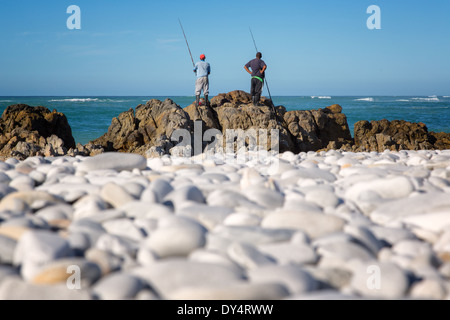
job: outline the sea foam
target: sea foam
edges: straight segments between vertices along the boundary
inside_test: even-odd
[[[374,98],[370,97],[366,98],[355,99],[354,101],[361,101],[374,102]]]
[[[70,98],[68,99],[54,99],[48,101],[50,102],[94,102],[100,100],[97,98]]]
[[[320,99],[330,99],[333,97],[329,96],[311,96],[312,99],[317,99],[315,98]]]

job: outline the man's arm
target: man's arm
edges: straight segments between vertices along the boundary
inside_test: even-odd
[[[244,66],[245,70],[251,75],[252,73],[248,68],[247,66]]]
[[[262,69],[260,71],[261,74],[263,74],[267,68],[267,67],[265,64]]]

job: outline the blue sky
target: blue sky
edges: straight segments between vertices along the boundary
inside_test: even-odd
[[[239,89],[249,91],[250,79],[242,66],[256,55],[249,30],[251,26],[259,50],[268,66],[267,77],[272,95],[450,95],[450,0],[371,0],[337,0],[217,1],[179,1],[53,0],[0,0],[0,96],[29,95],[71,95],[88,96],[111,95],[137,95],[148,96],[193,95],[195,78],[190,57],[178,22],[181,18],[195,61],[201,53],[205,53],[212,67],[210,95]],[[365,24],[369,16],[365,11],[373,3],[381,8],[381,30],[369,30]],[[81,30],[67,30],[66,22],[70,15],[65,12],[69,5],[78,5],[81,9]]]

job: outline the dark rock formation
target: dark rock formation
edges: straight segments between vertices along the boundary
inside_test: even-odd
[[[212,98],[209,105],[196,106],[192,104],[183,109],[169,99],[162,101],[154,99],[122,113],[113,119],[107,133],[85,145],[76,145],[67,119],[64,114],[41,107],[31,107],[24,104],[9,106],[4,112],[0,122],[0,158],[15,157],[21,159],[31,156],[39,155],[43,156],[76,155],[92,156],[108,151],[137,153],[147,157],[159,156],[165,154],[175,154],[192,155],[194,151],[214,151],[227,145],[227,132],[244,132],[246,148],[253,142],[255,146],[270,150],[301,152],[337,149],[357,152],[372,151],[399,150],[450,149],[450,133],[442,133],[429,132],[424,123],[413,123],[401,120],[359,121],[354,126],[354,140],[351,136],[346,117],[340,105],[333,105],[319,110],[302,110],[288,111],[282,106],[273,107],[271,100],[262,97],[262,106],[253,106],[250,94],[238,90],[220,94]],[[271,143],[271,130],[278,130],[279,144],[274,147]],[[267,145],[262,145],[259,129],[266,129]],[[201,135],[201,150],[196,150],[199,124],[202,128]],[[257,132],[258,142],[252,141],[246,134],[251,131]],[[210,140],[204,140],[204,133],[210,129],[215,129]],[[176,129],[184,129],[182,135],[175,139],[173,134]],[[238,144],[232,139],[232,146],[237,152]]]
[[[434,132],[430,132],[429,137],[431,143],[433,143],[434,149],[439,150],[449,150],[450,148],[450,133],[440,132],[438,133]]]
[[[131,109],[114,118],[110,127],[105,135],[93,141],[85,148],[89,151],[94,146],[100,147],[107,151],[117,151],[138,153],[147,156],[156,156],[170,153],[177,142],[171,141],[171,134],[176,129],[187,129],[192,136],[196,121],[202,121],[202,137],[206,130],[215,129],[222,133],[223,139],[219,147],[225,147],[229,132],[235,133],[241,131],[248,132],[255,129],[258,139],[257,146],[270,150],[277,148],[280,152],[291,151],[295,152],[304,151],[316,151],[328,148],[339,148],[344,145],[352,145],[352,140],[345,115],[341,113],[343,109],[337,104],[324,109],[287,112],[283,106],[272,107],[270,99],[262,97],[262,106],[254,106],[251,102],[251,95],[240,90],[220,94],[212,98],[209,105],[196,106],[192,104],[183,109],[169,99],[163,102],[156,100],[151,100],[145,105],[138,106],[135,111]],[[271,130],[278,130],[279,138],[279,145],[271,145]],[[258,130],[267,129],[267,143],[264,147],[261,141]],[[193,144],[194,140],[191,136],[189,153],[194,149]],[[202,152],[207,146],[209,141],[202,141]],[[246,136],[246,145],[250,143]]]
[[[349,128],[345,114],[341,113],[343,108],[337,104],[324,109],[312,110],[300,110],[285,112],[284,117],[288,130],[294,138],[298,151],[316,151],[324,149],[338,149],[347,144],[352,144],[353,140]]]
[[[386,150],[396,151],[403,150],[427,150],[436,149],[435,144],[438,139],[430,134],[425,124],[421,123],[413,123],[402,120],[389,121],[385,119],[378,121],[360,121],[354,124],[354,138],[356,151],[375,151],[382,152]],[[445,135],[438,136],[443,148],[445,145]]]
[[[145,104],[137,106],[135,111],[132,109],[122,113],[117,117],[113,119],[107,133],[90,143],[91,146],[100,146],[106,151],[112,151],[138,153],[145,156],[148,150],[152,147],[156,147],[161,149],[163,153],[167,153],[175,145],[170,140],[173,131],[177,129],[186,129],[191,131],[190,116],[170,99],[163,101],[152,99]]]
[[[31,156],[41,155],[46,156],[62,155],[66,154],[68,149],[75,148],[75,143],[70,126],[65,115],[54,110],[52,111],[42,106],[34,107],[22,104],[8,106],[3,113],[0,123],[0,157],[15,157],[21,159]]]

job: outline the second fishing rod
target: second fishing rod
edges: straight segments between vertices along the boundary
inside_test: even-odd
[[[266,86],[269,96],[272,108],[275,113],[276,114],[277,114],[276,111],[272,98],[269,87],[267,80],[267,79],[265,76],[264,82]],[[259,51],[257,47],[255,39],[252,31],[250,27],[249,28],[249,29],[253,42],[256,52],[258,53]]]

